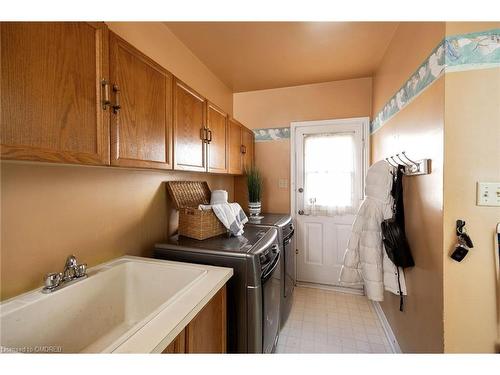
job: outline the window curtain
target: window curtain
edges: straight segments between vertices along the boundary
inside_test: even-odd
[[[354,132],[350,133],[331,133],[307,135],[304,138],[304,213],[316,216],[334,216],[354,213],[354,198],[355,146]]]

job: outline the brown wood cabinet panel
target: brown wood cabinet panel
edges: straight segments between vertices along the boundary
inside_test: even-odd
[[[195,317],[189,324],[186,329],[186,353],[226,353],[226,347],[227,324],[226,317],[226,285],[217,292],[217,293],[209,302]]]
[[[120,109],[111,111],[111,164],[119,166],[167,169],[172,168],[171,158],[172,152],[172,88],[173,78],[171,74],[159,65],[122,39],[110,32],[110,94],[112,106],[119,101]]]
[[[243,127],[242,134],[243,157],[243,172],[254,165],[254,135],[253,131],[247,128]]]
[[[1,22],[0,26],[1,60],[0,138],[2,159],[32,160],[92,164],[109,164],[109,110],[103,110],[101,93],[102,89],[101,81],[108,76],[108,32],[105,23],[67,22]]]
[[[181,354],[186,353],[186,351],[185,328],[164,350],[162,353],[165,354]]]
[[[207,103],[207,125],[209,142],[207,147],[208,159],[208,171],[216,173],[228,173],[228,134],[227,115],[221,110],[211,103]]]
[[[206,158],[206,144],[204,140],[203,130],[206,124],[205,99],[179,80],[175,78],[174,83],[174,118],[173,123],[174,145],[174,169],[180,170],[201,171],[206,171],[207,167]]]
[[[242,127],[240,123],[233,119],[229,119],[228,122],[228,153],[229,157],[228,168],[228,173],[237,175],[242,174],[243,170],[242,143]]]

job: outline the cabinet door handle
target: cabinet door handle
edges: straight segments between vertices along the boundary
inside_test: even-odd
[[[106,110],[107,108],[111,103],[110,98],[109,83],[107,80],[103,79],[101,80],[102,92],[103,96],[102,103],[103,109]]]
[[[113,87],[113,91],[115,94],[115,104],[112,106],[113,110],[113,111],[116,115],[121,108],[120,101],[120,89],[118,85],[114,84]]]
[[[203,127],[204,128],[200,128],[200,137],[203,142],[204,143],[208,143],[207,130],[207,128]]]
[[[212,131],[209,129],[207,129],[208,133],[208,137],[207,141],[209,144],[212,140]]]
[[[245,145],[241,145],[241,152],[242,154],[246,154],[247,150],[246,151],[246,147]]]

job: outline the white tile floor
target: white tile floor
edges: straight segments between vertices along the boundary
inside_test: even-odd
[[[296,287],[294,293],[294,301],[291,313],[285,326],[281,331],[276,352],[281,353],[391,353],[390,346],[378,317],[375,312],[373,307],[366,297],[321,289],[301,287]]]

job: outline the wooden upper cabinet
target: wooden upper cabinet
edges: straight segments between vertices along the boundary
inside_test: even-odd
[[[107,58],[108,44],[108,32],[104,23],[69,22],[1,22],[0,27],[1,49],[0,112],[1,126],[0,132],[1,154],[3,159],[10,159],[93,164],[109,164],[109,110],[103,109],[101,80],[108,76]]]
[[[179,80],[174,79],[174,115],[173,119],[174,147],[174,169],[196,171],[206,171],[207,167],[206,156],[206,147],[204,131],[206,122],[205,99]]]
[[[221,110],[211,103],[207,103],[207,122],[208,144],[207,148],[208,156],[208,171],[215,173],[228,173],[228,128],[227,115]]]
[[[172,169],[172,94],[173,76],[166,70],[125,41],[114,34],[110,32],[110,77],[109,86],[111,105],[111,164],[119,166]],[[117,102],[120,108],[116,108]]]
[[[242,127],[240,123],[233,119],[229,119],[228,122],[228,149],[229,158],[228,169],[228,173],[237,175],[242,174],[243,170],[242,143]]]
[[[243,171],[253,166],[254,162],[254,135],[253,131],[247,128],[243,127],[242,134],[242,142],[243,164]]]
[[[72,22],[0,22],[0,143],[2,159],[30,160],[68,163],[185,170],[203,172],[241,174],[253,161],[253,133],[234,120],[229,121],[225,113],[124,40],[109,31],[104,23]]]

